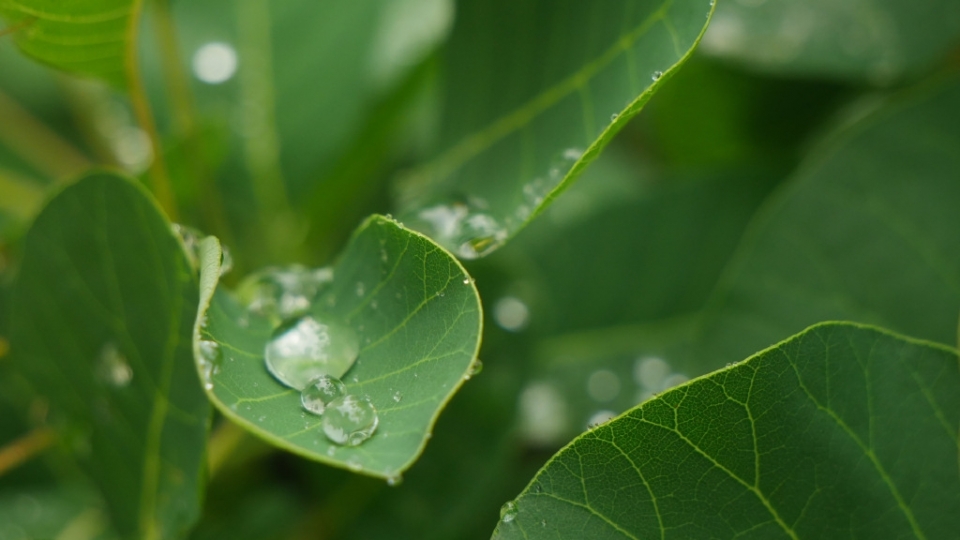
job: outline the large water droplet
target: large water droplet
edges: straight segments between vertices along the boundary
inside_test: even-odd
[[[310,383],[301,393],[301,403],[306,410],[317,415],[322,415],[327,405],[336,399],[342,397],[346,392],[346,388],[343,382],[338,378],[328,375],[322,375]]]
[[[500,510],[500,518],[503,523],[509,523],[513,521],[517,516],[519,512],[519,509],[516,503],[512,501],[509,501],[503,505]]]
[[[286,322],[276,329],[265,349],[265,363],[270,373],[285,385],[301,391],[322,375],[330,375],[334,377],[342,377],[355,361],[359,351],[359,340],[355,332],[348,327],[324,318],[316,319],[310,315]]]
[[[331,441],[337,444],[349,446],[356,446],[361,444],[372,436],[376,429],[379,421],[376,409],[369,399],[352,395],[346,395],[328,404],[322,418],[322,427],[325,434]]]
[[[328,267],[312,269],[297,265],[284,268],[271,268],[258,273],[244,281],[238,289],[238,295],[249,311],[278,320],[284,320],[304,314],[321,293],[325,291],[333,281],[333,270]]]
[[[104,382],[115,387],[120,388],[128,386],[131,381],[133,376],[133,372],[126,357],[121,353],[115,344],[111,342],[104,345],[100,351],[98,356],[96,368],[96,374],[99,379]]]

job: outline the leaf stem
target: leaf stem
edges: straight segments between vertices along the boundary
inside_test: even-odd
[[[214,477],[223,467],[229,458],[240,444],[246,437],[246,431],[231,421],[227,420],[222,423],[214,430],[209,439],[207,454],[209,477]]]
[[[0,449],[0,476],[28,460],[37,454],[52,446],[56,439],[56,435],[52,429],[46,427],[42,427],[34,430]]]
[[[56,180],[62,180],[78,174],[91,166],[90,160],[78,149],[47,126],[12,98],[0,91],[0,142],[2,142],[38,171]]]
[[[150,140],[154,158],[148,172],[152,190],[158,201],[170,220],[177,220],[178,214],[176,203],[169,176],[164,159],[159,135],[142,80],[140,72],[138,49],[139,26],[144,0],[135,0],[133,3],[128,32],[129,40],[126,52],[126,76],[132,108],[138,123],[148,136]]]

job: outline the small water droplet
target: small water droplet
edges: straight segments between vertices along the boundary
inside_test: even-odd
[[[477,357],[471,364],[467,372],[464,377],[465,380],[469,380],[473,377],[479,374],[483,369],[483,365],[482,361]]]
[[[399,403],[402,399],[402,395],[400,391],[396,391],[393,395],[392,398],[394,402]]]
[[[372,309],[376,310],[377,308],[378,310],[378,304],[377,300],[372,300],[370,304]]]
[[[261,415],[260,417],[259,415],[258,421],[262,423],[263,422],[267,419],[266,415]]]
[[[387,477],[387,482],[388,486],[394,487],[398,486],[402,483],[403,479],[401,475],[392,475]]]
[[[610,118],[611,122],[615,121],[617,120],[619,116],[617,113],[613,113]]]
[[[328,439],[337,444],[349,446],[356,446],[361,444],[372,436],[378,426],[379,420],[376,409],[369,399],[352,395],[347,395],[336,399],[328,404],[322,418],[322,428]]]
[[[365,292],[365,286],[363,282],[357,282],[355,290],[358,297],[363,297]]]
[[[500,510],[500,518],[503,523],[511,523],[517,516],[519,512],[519,509],[516,503],[512,501],[509,501],[503,505]]]
[[[133,377],[133,371],[129,364],[126,357],[122,354],[114,343],[111,342],[104,345],[99,352],[96,369],[96,374],[100,380],[114,387],[119,388],[128,386]]]
[[[305,314],[316,299],[329,287],[333,280],[333,270],[329,267],[311,269],[298,265],[282,268],[269,268],[246,279],[237,289],[238,296],[249,311],[272,319],[275,323]]]
[[[464,278],[463,280],[463,284],[465,285],[469,285],[471,282],[470,278]]]
[[[325,318],[316,319],[310,315],[286,322],[276,329],[265,349],[265,362],[268,370],[277,380],[289,387],[302,390],[322,375],[341,376],[354,364],[359,351],[359,339],[351,328]]]
[[[663,72],[658,70],[652,73],[651,78],[654,82],[658,80],[663,76]]]
[[[327,405],[334,400],[343,396],[346,392],[346,388],[343,382],[335,377],[328,375],[322,375],[308,385],[301,393],[301,403],[305,410],[317,415],[322,415]]]
[[[329,457],[333,457],[334,456],[336,451],[336,447],[334,446],[329,446],[326,452],[326,453]]]
[[[347,465],[349,469],[355,472],[362,470],[362,465],[356,457],[352,457],[347,461]]]
[[[547,525],[546,521],[547,520],[543,519],[541,521],[541,526],[545,528]]]

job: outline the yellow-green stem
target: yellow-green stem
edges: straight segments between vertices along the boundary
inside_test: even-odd
[[[28,460],[53,445],[56,439],[55,433],[49,428],[38,428],[22,437],[11,442],[0,449],[0,476]]]

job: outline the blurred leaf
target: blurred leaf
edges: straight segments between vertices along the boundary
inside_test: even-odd
[[[228,418],[277,446],[315,460],[385,478],[394,477],[410,467],[423,450],[438,415],[463,381],[480,346],[481,312],[476,291],[464,269],[452,257],[429,240],[383,217],[372,217],[359,228],[337,264],[332,289],[311,308],[314,313],[328,313],[346,322],[359,335],[361,348],[358,360],[343,378],[349,394],[368,396],[379,412],[379,426],[373,437],[358,447],[339,447],[326,439],[320,427],[320,417],[306,414],[301,405],[299,392],[282,386],[264,367],[264,350],[273,330],[273,324],[248,312],[228,294],[218,290],[209,311],[206,332],[219,346],[222,356],[213,370],[208,395]]]
[[[125,87],[125,75],[127,50],[136,28],[136,13],[139,2],[132,0],[75,0],[67,3],[54,0],[0,0],[0,12],[16,30],[14,35],[18,45],[24,53],[44,63],[68,72],[100,78],[118,87]]]
[[[154,202],[135,183],[108,173],[93,174],[66,188],[45,207],[24,239],[24,254],[12,300],[11,355],[17,369],[30,384],[38,397],[50,403],[52,424],[102,492],[117,530],[126,538],[175,538],[199,517],[201,476],[210,407],[201,389],[192,363],[191,338],[197,310],[197,283],[176,236]]]
[[[742,62],[758,70],[797,76],[827,77],[884,84],[899,78],[916,75],[930,69],[945,58],[950,48],[960,44],[960,5],[954,0],[734,0],[721,2],[710,29],[704,37],[703,50],[708,53]]]
[[[841,323],[819,325],[739,364],[686,384],[582,435],[554,457],[510,507],[505,507],[495,538],[684,538],[708,536],[716,538],[948,537],[960,528],[960,479],[957,428],[960,423],[960,375],[956,350],[889,334],[877,329]]]
[[[823,320],[850,320],[883,326],[921,338],[952,345],[957,343],[957,316],[960,299],[960,228],[956,227],[956,201],[960,200],[960,151],[960,78],[923,88],[891,101],[822,146],[758,216],[706,312],[699,345],[705,369],[714,369]]]
[[[59,486],[40,488],[22,489],[15,492],[0,494],[0,538],[9,539],[35,539],[103,540],[116,538],[109,530],[102,506],[95,493],[76,487]]]
[[[497,248],[571,183],[686,59],[699,39],[713,9],[711,0],[678,0],[659,3],[624,0],[588,3],[573,1],[460,1],[457,20],[447,52],[445,108],[438,155],[432,162],[405,180],[400,203],[404,220],[413,223],[462,258],[477,258]]]

